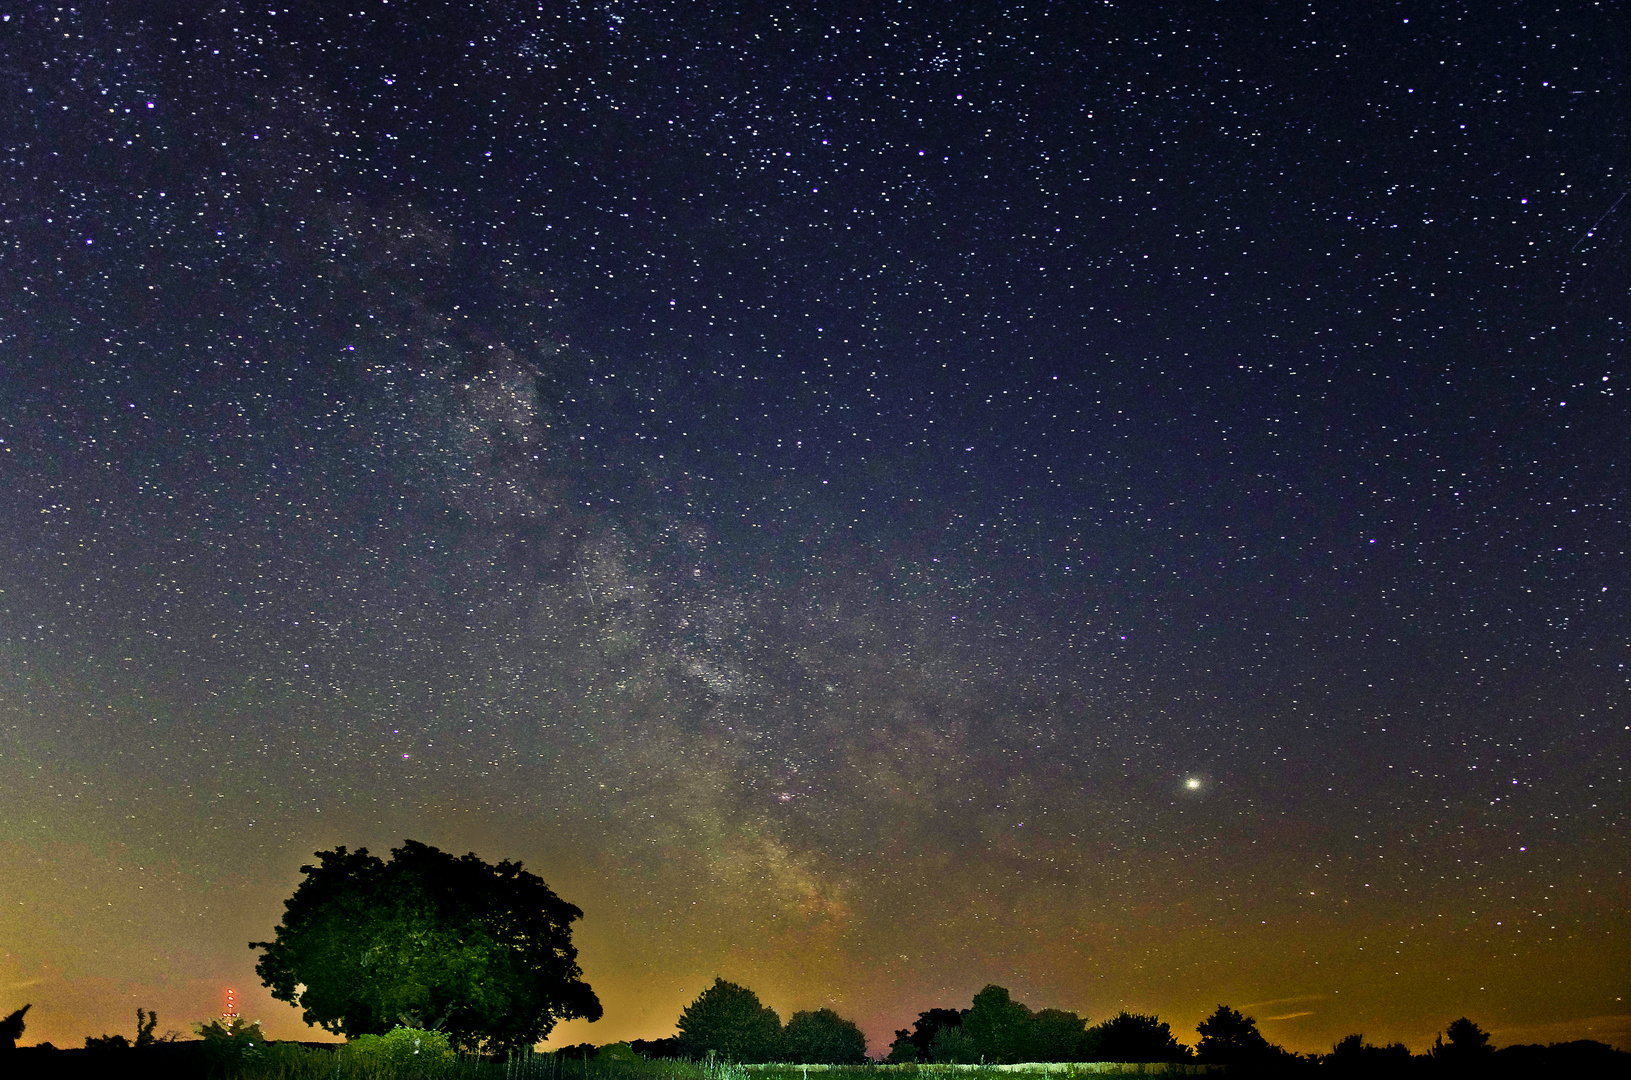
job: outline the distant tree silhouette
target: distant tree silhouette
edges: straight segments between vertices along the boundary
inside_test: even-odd
[[[157,1022],[156,1010],[149,1014],[139,1007],[137,1011],[137,1036],[134,1046],[139,1049],[153,1046],[157,1041],[153,1035]]]
[[[458,1048],[492,1050],[532,1044],[546,1037],[558,1021],[573,1018],[599,1019],[603,1009],[591,988],[582,980],[570,927],[583,913],[515,862],[486,863],[472,853],[459,858],[409,839],[385,863],[362,850],[318,851],[319,864],[301,867],[306,877],[285,905],[285,915],[272,941],[250,943],[265,952],[255,967],[275,998],[300,1006],[306,1022],[349,1037],[386,1033],[397,1025],[443,1031]]]
[[[1035,1011],[1032,1019],[1029,1042],[1023,1060],[1031,1062],[1071,1062],[1091,1060],[1084,1056],[1087,1020],[1073,1012],[1051,1008]]]
[[[1450,1023],[1443,1034],[1437,1036],[1430,1054],[1436,1064],[1444,1071],[1454,1075],[1469,1075],[1483,1070],[1494,1052],[1489,1043],[1489,1036],[1468,1018],[1462,1017]],[[1449,1036],[1449,1043],[1444,1042],[1445,1034]]]
[[[933,1008],[919,1014],[911,1031],[900,1029],[895,1031],[895,1041],[891,1047],[889,1059],[892,1063],[927,1062],[932,1061],[932,1049],[936,1035],[944,1028],[959,1028],[968,1010]]]
[[[1485,1075],[1519,1077],[1631,1077],[1631,1052],[1617,1050],[1608,1044],[1593,1040],[1578,1040],[1564,1043],[1510,1045],[1495,1051],[1490,1055]]]
[[[971,1040],[986,1063],[1014,1063],[1024,1060],[1030,1043],[1034,1018],[1030,1008],[1012,999],[1008,989],[990,983],[974,997],[972,1007],[964,1018],[960,1029],[964,1037]]]
[[[634,1039],[629,1044],[636,1055],[645,1059],[676,1059],[684,1056],[684,1049],[677,1036],[653,1040]]]
[[[87,1036],[85,1042],[85,1049],[95,1051],[114,1051],[130,1049],[131,1045],[124,1035],[115,1033],[111,1035],[93,1036]]]
[[[755,993],[743,987],[716,977],[715,982],[684,1010],[677,1024],[681,1043],[691,1055],[701,1057],[711,1051],[721,1058],[738,1063],[759,1063],[769,1061],[776,1054],[781,1034],[780,1018],[773,1010],[762,1004]]]
[[[1083,1060],[1121,1062],[1171,1062],[1188,1060],[1193,1054],[1189,1047],[1178,1042],[1167,1024],[1154,1015],[1133,1014],[1124,1010],[1088,1030]]]
[[[556,1057],[565,1060],[596,1060],[599,1055],[599,1049],[595,1044],[587,1042],[561,1047],[554,1051]]]
[[[1258,1065],[1277,1056],[1278,1052],[1258,1031],[1255,1019],[1244,1015],[1238,1011],[1220,1004],[1212,1015],[1198,1024],[1197,1031],[1200,1036],[1196,1054],[1201,1062],[1231,1065]]]
[[[0,1051],[8,1051],[16,1048],[16,1043],[21,1037],[25,1028],[24,1016],[31,1007],[31,1003],[21,1007],[0,1020]]]
[[[1411,1054],[1404,1044],[1395,1042],[1381,1048],[1365,1043],[1362,1034],[1349,1034],[1332,1046],[1332,1052],[1318,1059],[1322,1068],[1338,1077],[1367,1077],[1397,1073],[1410,1067]]]
[[[783,1060],[801,1064],[862,1064],[866,1059],[866,1038],[855,1023],[840,1016],[828,1007],[819,1010],[798,1012],[791,1017],[782,1033]]]

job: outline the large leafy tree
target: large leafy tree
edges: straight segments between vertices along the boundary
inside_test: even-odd
[[[991,984],[982,989],[973,999],[972,1006],[961,1024],[961,1034],[971,1040],[987,1063],[1014,1063],[1028,1060],[1033,1024],[1033,1012],[1024,1004],[1014,1001],[1006,988]]]
[[[385,863],[362,849],[317,852],[319,864],[301,867],[306,877],[285,905],[285,915],[272,941],[250,943],[264,952],[255,969],[275,997],[301,1007],[305,1021],[349,1037],[385,1033],[398,1024],[443,1031],[459,1047],[492,1051],[534,1043],[546,1037],[560,1019],[600,1019],[602,1007],[578,968],[570,927],[583,911],[559,898],[541,879],[508,860],[492,866],[472,853],[459,858],[409,839]]]
[[[781,1020],[774,1010],[762,1004],[754,991],[716,977],[715,982],[684,1009],[677,1025],[682,1046],[691,1054],[700,1057],[710,1052],[723,1059],[740,1063],[761,1063],[771,1060],[778,1052],[781,1035]]]
[[[1124,1010],[1088,1030],[1086,1041],[1086,1060],[1118,1062],[1173,1062],[1187,1060],[1192,1055],[1189,1048],[1177,1042],[1167,1023],[1161,1021],[1154,1015],[1133,1014]]]
[[[1045,1008],[1035,1012],[1032,1022],[1029,1051],[1025,1056],[1026,1060],[1034,1062],[1071,1062],[1094,1060],[1084,1055],[1086,1036],[1086,1019],[1073,1012],[1052,1008]]]
[[[865,1036],[854,1022],[840,1016],[832,1009],[824,1008],[819,1010],[796,1012],[783,1030],[782,1047],[785,1060],[802,1064],[825,1064],[858,1065],[865,1062],[867,1045]]]
[[[1200,1037],[1196,1053],[1201,1062],[1234,1065],[1260,1064],[1281,1054],[1258,1030],[1255,1019],[1220,1003],[1215,1012],[1196,1027]]]

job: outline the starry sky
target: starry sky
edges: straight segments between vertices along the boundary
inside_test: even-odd
[[[57,4],[19,0],[0,16],[0,1012],[33,1002],[25,1043],[132,1029],[138,1004],[177,1030],[220,1011],[227,986],[275,1038],[320,1037],[259,986],[247,941],[267,937],[314,850],[421,842],[523,862],[586,913],[575,938],[606,1018],[561,1026],[554,1043],[660,1037],[715,974],[752,987],[780,1013],[830,1006],[861,1023],[876,1054],[924,1008],[962,1006],[993,981],[1034,1007],[1157,1012],[1183,1039],[1221,1001],[1256,1015],[1271,1041],[1317,1051],[1353,1030],[1420,1049],[1462,1014],[1507,1043],[1593,1038],[1631,1047],[1630,849],[1625,370],[1631,255],[1631,24],[1608,3],[726,3],[529,0]]]

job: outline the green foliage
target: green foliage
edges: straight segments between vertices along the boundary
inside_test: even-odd
[[[779,1048],[781,1025],[778,1013],[762,1004],[752,991],[717,977],[715,982],[684,1010],[677,1024],[682,1044],[691,1055],[702,1059],[712,1052],[720,1061],[742,1063],[771,1061]]]
[[[639,1056],[627,1041],[610,1044],[600,1047],[597,1057],[604,1058],[609,1061],[639,1061]]]
[[[945,1027],[938,1030],[931,1045],[930,1056],[933,1062],[939,1064],[982,1064],[983,1055],[979,1044],[960,1027]]]
[[[1049,1008],[1037,1011],[1033,1016],[1028,1048],[1024,1060],[1032,1062],[1071,1062],[1091,1060],[1083,1055],[1086,1039],[1086,1019],[1068,1011]]]
[[[397,1025],[444,1031],[455,1048],[492,1051],[532,1044],[545,1038],[560,1020],[581,1017],[596,1021],[602,1014],[600,1003],[580,974],[570,925],[583,914],[515,862],[486,863],[472,853],[459,858],[409,839],[386,864],[363,849],[318,852],[319,865],[301,867],[306,877],[289,900],[273,941],[250,943],[264,952],[255,969],[276,998],[300,1006],[306,1022],[349,1037],[385,1033]]]
[[[890,1048],[885,1060],[887,1064],[906,1064],[919,1062],[919,1054],[918,1047],[911,1042],[905,1029],[896,1031],[896,1038],[891,1044]]]
[[[204,1041],[204,1053],[213,1074],[230,1073],[240,1069],[248,1062],[265,1053],[266,1041],[258,1022],[247,1022],[240,1017],[233,1017],[227,1022],[216,1020],[195,1025],[193,1030]]]
[[[843,1018],[830,1008],[794,1013],[782,1035],[782,1060],[805,1064],[860,1064],[866,1060],[866,1038],[854,1022]]]
[[[964,1018],[961,1027],[962,1036],[973,1041],[985,1063],[1015,1063],[1026,1059],[1033,1025],[1032,1011],[1023,1004],[1013,1001],[1007,989],[990,983],[974,997],[972,1007]]]
[[[1133,1014],[1124,1010],[1091,1028],[1086,1034],[1083,1060],[1123,1062],[1172,1062],[1188,1060],[1192,1055],[1190,1048],[1178,1042],[1170,1030],[1170,1026],[1153,1015]]]
[[[454,1061],[456,1055],[445,1032],[399,1027],[383,1035],[363,1035],[349,1041],[337,1049],[341,1062],[352,1062],[377,1069],[388,1068],[400,1071],[412,1067],[422,1070],[447,1066]]]

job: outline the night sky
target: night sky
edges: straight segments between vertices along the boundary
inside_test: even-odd
[[[405,838],[525,864],[586,913],[575,934],[606,1019],[560,1027],[553,1043],[659,1037],[716,974],[751,987],[781,1013],[830,1006],[861,1023],[876,1054],[924,1008],[962,1006],[993,981],[1034,1007],[1157,1012],[1185,1040],[1220,1001],[1254,1014],[1270,1040],[1308,1052],[1353,1031],[1420,1050],[1462,1014],[1507,1043],[1593,1038],[1631,1047],[1631,723],[1626,352],[1631,302],[1631,21],[1612,3],[760,3],[215,1],[0,8],[0,1013],[32,1001],[24,1043],[132,1030],[137,1005],[176,1030],[221,1011],[227,986],[275,1038],[322,1037],[259,986],[252,964],[314,851],[340,844],[386,853]]]

